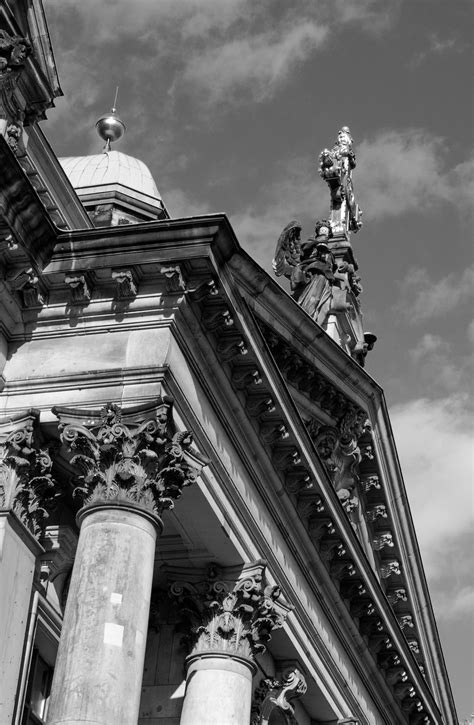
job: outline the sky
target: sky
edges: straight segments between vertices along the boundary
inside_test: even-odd
[[[244,249],[269,271],[278,234],[291,219],[300,219],[306,236],[329,211],[329,191],[318,175],[318,152],[332,145],[342,124],[351,126],[358,164],[353,179],[357,199],[364,212],[362,230],[351,238],[364,286],[362,301],[366,329],[379,336],[365,368],[385,389],[398,449],[460,721],[468,720],[473,711],[474,649],[472,384],[474,263],[472,241],[474,185],[472,55],[473,2],[469,0],[190,0],[44,0],[64,97],[58,100],[42,127],[59,156],[97,154],[103,146],[94,129],[96,119],[111,107],[118,84],[118,110],[128,129],[117,149],[147,162],[172,217],[226,211]]]

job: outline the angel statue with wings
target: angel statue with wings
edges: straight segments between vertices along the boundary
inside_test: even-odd
[[[289,277],[292,296],[311,317],[319,324],[323,324],[332,305],[334,297],[334,287],[339,282],[335,257],[328,247],[328,242],[332,234],[330,224],[326,219],[317,223],[315,229],[315,236],[302,243],[300,237],[302,227],[298,221],[292,221],[286,226],[279,237],[273,261],[273,268],[276,275]]]

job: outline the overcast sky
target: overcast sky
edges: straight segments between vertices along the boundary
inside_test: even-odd
[[[283,226],[293,218],[300,219],[308,236],[317,218],[328,215],[328,190],[318,176],[317,157],[322,148],[332,145],[342,124],[351,126],[358,161],[354,176],[355,193],[364,212],[364,227],[352,240],[362,276],[365,326],[379,337],[366,369],[385,389],[460,720],[468,718],[473,709],[473,537],[472,368],[474,333],[472,305],[474,271],[472,243],[474,185],[473,181],[472,2],[466,0],[163,0],[44,0],[64,95],[42,126],[59,156],[99,153],[102,143],[93,130],[96,119],[112,105],[116,85],[120,85],[118,107],[128,132],[117,148],[147,162],[172,217],[226,211],[244,248],[270,271],[275,242]]]

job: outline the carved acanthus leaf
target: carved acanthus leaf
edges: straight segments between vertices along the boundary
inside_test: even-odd
[[[0,508],[10,508],[31,532],[37,536],[41,533],[45,521],[59,496],[59,492],[51,475],[52,463],[47,445],[42,440],[39,429],[39,411],[33,409],[18,417],[0,420]]]
[[[132,502],[147,508],[156,514],[173,507],[173,500],[180,496],[183,488],[193,483],[206,460],[191,449],[192,435],[188,431],[174,432],[172,417],[172,398],[159,398],[154,404],[126,410],[113,403],[108,403],[99,411],[93,411],[58,408],[52,409],[60,421],[59,429],[62,443],[72,455],[71,462],[81,473],[77,478],[74,493],[86,503],[111,501],[120,502]]]
[[[250,658],[255,654],[264,651],[273,629],[281,627],[291,607],[282,600],[280,588],[266,584],[265,566],[259,563],[244,567],[238,577],[231,571],[220,571],[218,567],[211,565],[199,581],[194,570],[192,581],[174,581],[170,587],[170,596],[179,602],[179,609],[186,635],[184,639],[192,654],[213,650],[217,650]]]

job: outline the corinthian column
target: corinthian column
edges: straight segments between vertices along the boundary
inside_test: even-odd
[[[46,445],[41,437],[39,423],[39,410],[32,409],[12,417],[0,419],[0,621],[3,625],[0,650],[0,723],[12,722],[21,664],[21,648],[18,644],[24,641],[37,557],[44,551],[38,542],[50,510],[53,506],[58,493],[50,472],[52,463]]]
[[[250,721],[253,676],[256,670],[254,655],[263,652],[274,628],[281,627],[291,607],[281,600],[279,587],[266,585],[265,576],[265,566],[261,561],[251,565],[220,571],[214,566],[210,567],[205,578],[196,573],[191,580],[175,582],[170,589],[170,594],[178,600],[181,614],[185,619],[191,653],[186,659],[187,669],[186,689],[180,723],[187,725],[244,725]]]
[[[145,407],[126,409],[108,403],[101,411],[85,411],[62,408],[53,409],[59,419],[62,444],[72,455],[70,461],[82,473],[76,480],[75,494],[82,497],[84,504],[76,517],[81,528],[69,591],[53,683],[48,725],[132,725],[138,718],[156,539],[162,528],[160,515],[164,509],[172,507],[174,499],[180,496],[183,488],[195,480],[203,461],[190,452],[191,437],[188,432],[172,434],[171,399],[165,398]]]

